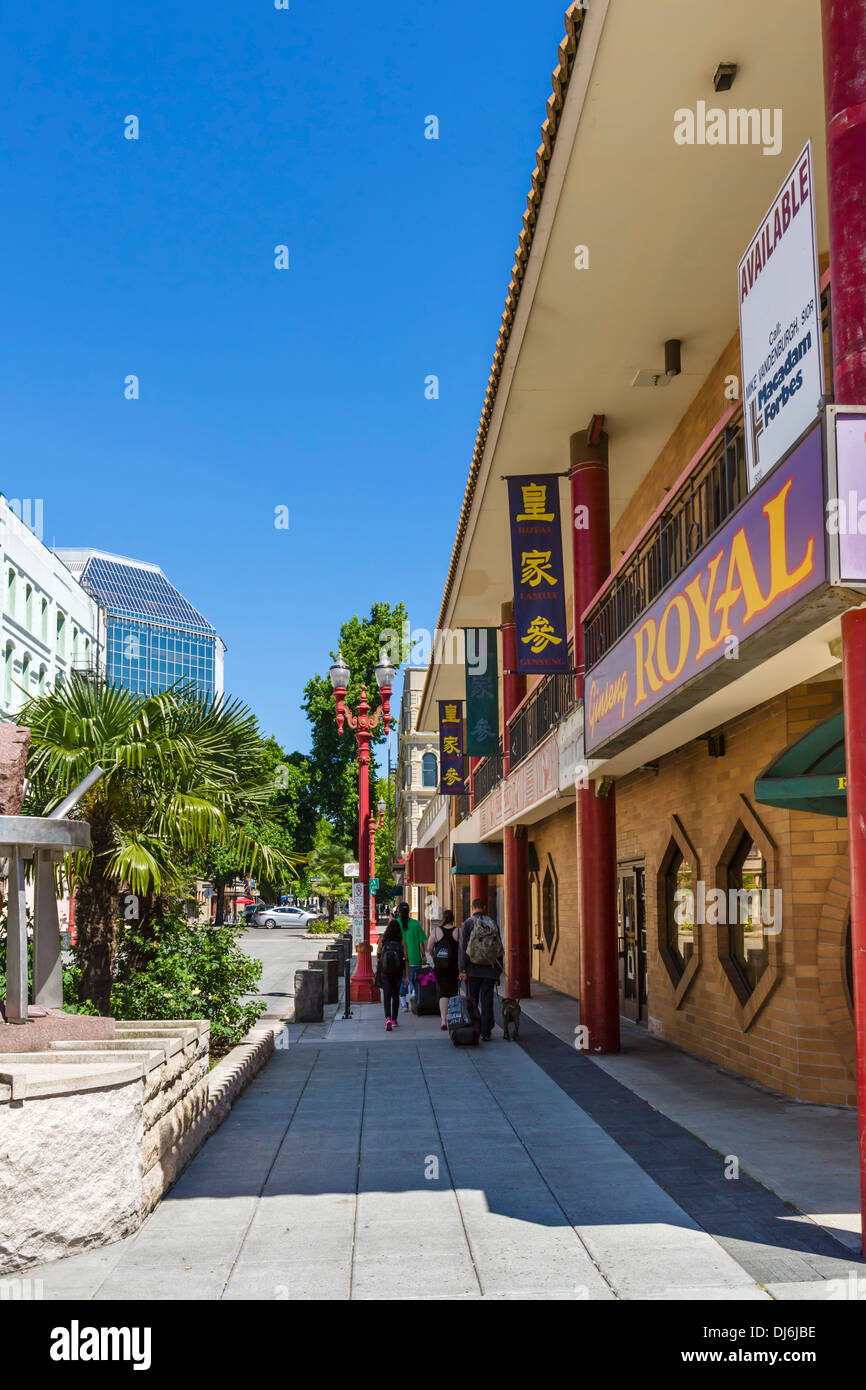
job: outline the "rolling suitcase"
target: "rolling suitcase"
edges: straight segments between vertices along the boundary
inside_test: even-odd
[[[410,1008],[412,1013],[418,1015],[429,1015],[439,1013],[439,996],[434,973],[430,970],[420,972],[414,983],[414,987],[410,995]]]
[[[447,1029],[452,1042],[456,1046],[475,1046],[479,1044],[481,1029],[480,1012],[476,1003],[464,993],[451,997],[446,1019]]]

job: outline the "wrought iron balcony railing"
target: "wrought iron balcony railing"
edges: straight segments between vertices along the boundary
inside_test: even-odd
[[[474,775],[474,799],[476,808],[503,778],[503,759],[500,745],[500,751],[484,760],[476,769]]]
[[[512,769],[530,754],[544,739],[562,718],[574,708],[575,699],[574,686],[574,676],[570,674],[556,674],[546,678],[537,688],[509,725],[510,735],[510,765]]]

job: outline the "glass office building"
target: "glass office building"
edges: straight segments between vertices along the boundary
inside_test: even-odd
[[[192,681],[206,694],[221,695],[223,691],[223,663],[224,645],[212,625],[169,581],[158,566],[94,550],[59,549],[57,553],[87,591],[105,607],[108,614],[105,671],[108,680],[131,690],[147,693],[163,691],[179,681]]]

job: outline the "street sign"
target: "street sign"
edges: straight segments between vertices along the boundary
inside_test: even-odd
[[[379,882],[378,878],[370,878],[370,891],[371,895],[375,895],[378,891],[379,887]]]
[[[353,915],[351,919],[352,923],[352,938],[354,944],[362,943],[364,939],[364,919],[363,915]]]
[[[353,908],[356,913],[363,913],[364,893],[364,884],[361,882],[355,882],[352,886],[352,900]]]
[[[344,876],[350,878],[359,878],[359,863],[345,863],[343,869]]]

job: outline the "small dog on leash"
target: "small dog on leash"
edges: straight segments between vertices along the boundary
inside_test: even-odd
[[[502,1024],[505,1041],[512,1040],[511,1028],[513,1028],[513,1041],[518,1039],[521,1011],[521,1006],[518,998],[506,997],[501,1000]]]

